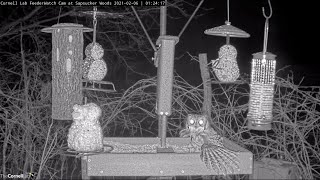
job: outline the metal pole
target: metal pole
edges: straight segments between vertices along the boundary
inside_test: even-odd
[[[230,36],[228,34],[226,37],[226,44],[229,45],[230,43]]]
[[[135,15],[138,20],[138,21],[140,24],[144,32],[147,37],[148,40],[152,47],[154,51],[158,51],[157,50],[153,42],[152,41],[152,40],[149,35],[146,29],[137,13],[134,7],[132,5],[131,7]]]
[[[183,28],[180,32],[178,36],[180,39],[180,37],[185,30],[187,26],[188,26],[190,22],[193,18],[200,7],[204,1],[205,0],[202,0],[198,5],[197,7],[191,16],[188,20],[186,24],[185,24]]]
[[[166,147],[166,134],[167,120],[167,116],[163,114],[158,116],[159,120],[159,135],[161,139],[161,147],[164,148]],[[166,31],[167,17],[167,10],[166,3],[167,5],[167,0],[165,0],[165,6],[161,6],[160,9],[160,36],[162,36],[166,35]]]
[[[161,125],[161,128],[162,126],[161,131],[161,141],[160,139],[161,143],[161,147],[164,148],[166,147],[166,133],[167,121],[167,117],[166,115],[162,115],[160,116],[161,122],[160,121]]]
[[[166,31],[167,19],[167,6],[165,5],[166,6],[161,6],[160,9],[160,36],[162,36],[166,35]],[[167,0],[165,0],[165,4],[167,4]]]

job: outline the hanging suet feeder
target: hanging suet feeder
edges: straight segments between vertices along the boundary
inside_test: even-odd
[[[83,32],[91,32],[93,29],[84,27],[82,25],[70,23],[60,23],[47,28],[42,29],[42,32],[52,33],[52,118],[59,120],[72,120],[71,112],[74,104],[81,104],[83,99],[81,90],[82,84],[81,64],[83,57]]]
[[[235,47],[231,45],[230,44],[230,37],[246,38],[250,37],[250,35],[244,31],[236,27],[232,26],[230,21],[229,20],[229,0],[227,0],[227,13],[228,19],[225,23],[225,25],[220,26],[205,30],[205,34],[209,35],[226,37],[226,45],[222,46],[219,51],[219,58],[215,60],[212,60],[211,63],[213,71],[218,79],[220,81],[224,83],[231,83],[236,81],[240,75],[239,69],[236,58],[237,56],[237,51]]]
[[[97,16],[98,12],[96,7],[95,6],[92,12],[93,18],[93,42],[87,45],[85,49],[85,53],[86,57],[83,61],[82,67],[83,79],[83,89],[88,90],[98,91],[109,92],[114,92],[115,90],[114,84],[112,82],[104,81],[103,80],[107,73],[107,65],[103,59],[104,54],[104,50],[102,46],[98,43],[96,41],[96,36]],[[91,14],[90,12],[87,14]]]
[[[263,52],[260,52],[253,54],[251,74],[250,92],[249,105],[249,111],[247,116],[248,120],[248,128],[255,130],[271,130],[273,104],[275,79],[276,65],[275,55],[266,51],[267,49],[268,26],[268,21],[272,14],[272,11],[270,1],[268,1],[270,8],[270,15],[267,17],[264,12],[264,7],[263,10],[263,14],[266,19],[264,31],[264,39]]]

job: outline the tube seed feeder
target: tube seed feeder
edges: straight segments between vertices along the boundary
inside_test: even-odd
[[[248,128],[254,130],[258,130],[262,131],[271,129],[273,104],[275,79],[276,65],[275,55],[266,51],[267,49],[267,43],[269,23],[268,24],[269,19],[272,15],[272,9],[271,5],[270,0],[268,1],[270,8],[270,15],[266,16],[263,7],[263,14],[266,19],[264,31],[264,37],[263,52],[260,52],[253,54],[251,74],[250,92],[249,105],[249,111],[247,116],[248,120]]]
[[[236,58],[237,54],[237,50],[234,46],[230,45],[230,37],[246,38],[250,37],[250,35],[244,31],[234,26],[232,26],[230,21],[229,20],[229,0],[227,0],[227,13],[228,19],[225,23],[225,25],[220,26],[205,30],[205,34],[209,35],[226,37],[226,45],[222,46],[219,51],[219,58],[211,61],[213,71],[214,71],[216,76],[218,80],[224,83],[231,83],[236,81],[240,75],[239,70],[239,69]]]

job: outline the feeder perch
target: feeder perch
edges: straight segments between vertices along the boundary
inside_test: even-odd
[[[90,32],[93,30],[90,28],[83,27],[83,25],[70,23],[60,23],[47,28],[42,29],[41,31],[47,33],[52,33],[52,118],[59,120],[72,120],[71,114],[73,105],[77,104],[81,104],[83,99],[81,90],[82,88],[82,78],[81,65],[83,57],[83,32]]]
[[[84,90],[99,91],[108,93],[109,92],[116,92],[115,87],[113,83],[108,81],[94,81],[86,80],[82,80],[83,84],[83,85],[82,89]]]
[[[249,106],[249,111],[247,116],[248,120],[248,128],[255,130],[270,130],[272,121],[272,113],[274,93],[274,84],[275,78],[276,64],[275,55],[271,53],[266,53],[264,58],[263,52],[259,52],[254,54],[253,55],[251,77],[250,91]]]

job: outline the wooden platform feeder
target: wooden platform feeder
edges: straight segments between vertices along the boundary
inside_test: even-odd
[[[162,177],[183,176],[217,175],[222,175],[217,172],[207,169],[204,162],[201,161],[200,156],[200,151],[195,149],[190,146],[190,138],[176,138],[161,136],[159,137],[130,138],[114,137],[110,137],[104,138],[104,143],[107,147],[112,145],[114,149],[109,153],[103,153],[92,155],[82,157],[82,175],[83,179],[90,179],[91,177],[106,176],[158,176]],[[232,172],[232,174],[251,174],[253,171],[253,154],[249,151],[245,149],[225,138],[224,142],[224,146],[239,153],[237,153],[239,161],[239,171]],[[207,62],[206,54],[199,54],[202,77],[205,83],[205,100],[203,104],[203,111],[210,114],[211,100],[211,91],[209,71],[206,67]],[[166,112],[170,112],[170,109],[166,109],[167,107],[162,106],[157,110],[161,109]],[[166,101],[161,103],[169,105],[171,104],[170,98],[166,98],[170,103]],[[175,43],[171,43],[170,48]],[[164,144],[166,148],[162,148]],[[161,68],[162,64],[158,67]],[[167,78],[170,79],[171,75]],[[161,141],[165,140],[165,143]]]
[[[205,164],[200,158],[200,151],[190,146],[190,138],[166,138],[167,116],[170,116],[171,112],[172,96],[173,74],[174,58],[175,46],[180,37],[166,35],[166,10],[164,5],[161,8],[160,22],[161,20],[160,36],[157,43],[160,47],[159,52],[159,57],[157,87],[157,113],[159,117],[159,137],[141,138],[134,138],[110,137],[104,138],[104,144],[106,148],[112,146],[113,150],[110,152],[106,149],[104,153],[82,156],[82,179],[90,179],[91,177],[104,176],[159,176],[163,177],[182,176],[213,175],[222,175],[212,170],[208,170]],[[251,174],[253,166],[253,156],[251,152],[230,141],[226,138],[223,143],[227,148],[236,151],[239,161],[239,169],[231,174]],[[211,107],[207,102],[204,109]]]
[[[47,28],[42,29],[42,32],[48,33],[52,33],[52,118],[59,120],[72,120],[71,114],[73,105],[76,104],[82,104],[83,99],[82,92],[82,80],[81,65],[83,58],[83,32],[89,32],[93,30],[85,27],[79,24],[67,23],[60,23]]]
[[[205,165],[200,159],[200,152],[193,152],[188,146],[190,142],[190,138],[167,138],[167,146],[172,148],[175,152],[167,153],[162,153],[157,151],[157,147],[161,147],[160,138],[105,138],[103,143],[114,146],[114,150],[110,153],[100,154],[82,157],[82,177],[88,179],[92,176],[186,176],[209,175],[220,175],[212,171],[208,170]],[[239,166],[240,168],[238,172],[234,172],[233,174],[251,174],[253,166],[253,158],[252,153],[230,141],[225,138],[225,146],[235,151],[239,151],[238,156],[240,162]]]

